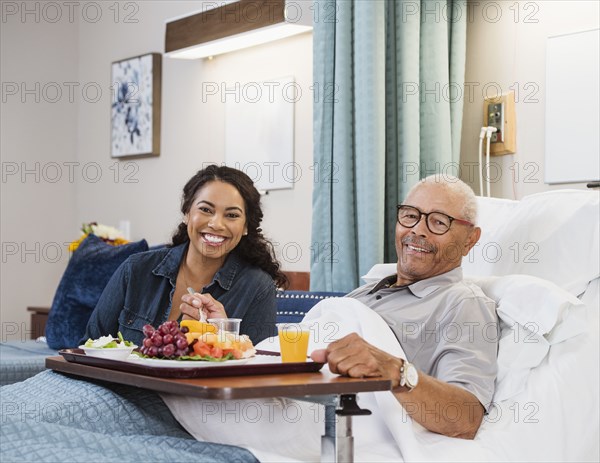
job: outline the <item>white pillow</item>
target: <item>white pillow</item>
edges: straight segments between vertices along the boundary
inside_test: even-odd
[[[556,190],[526,196],[520,201],[501,200],[493,198],[478,198],[480,216],[479,225],[482,229],[482,237],[462,263],[465,275],[482,276],[520,274],[536,276],[553,282],[575,295],[581,294],[589,282],[600,275],[600,202],[598,192],[582,190]]]
[[[467,256],[463,257],[462,264],[463,269],[466,274],[477,276],[486,276],[499,275],[497,266],[495,265],[500,258],[507,253],[506,245],[502,237],[505,233],[504,229],[507,223],[511,222],[519,203],[518,201],[497,198],[477,197],[478,213],[477,225],[481,228],[481,236],[478,242],[471,250]]]
[[[494,402],[500,402],[516,395],[524,390],[531,370],[540,365],[552,345],[578,335],[586,331],[585,306],[580,300],[551,282],[539,278],[526,275],[510,275],[502,277],[489,277],[469,280],[481,288],[485,294],[496,302],[501,329],[498,354],[498,372],[495,389]]]
[[[498,317],[509,323],[518,323],[531,332],[547,335],[559,325],[569,324],[572,333],[566,337],[571,337],[581,333],[585,330],[585,326],[580,326],[579,322],[571,323],[566,316],[571,307],[582,306],[582,302],[574,296],[549,281],[527,275],[508,275],[503,277],[465,278],[480,287],[485,294],[496,302]]]

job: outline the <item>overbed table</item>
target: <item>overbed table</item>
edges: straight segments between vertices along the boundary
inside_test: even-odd
[[[383,378],[351,378],[334,375],[327,370],[316,373],[295,373],[185,379],[161,378],[69,362],[60,356],[46,358],[46,367],[59,372],[143,388],[161,392],[165,392],[215,400],[247,399],[277,397],[286,397],[318,403],[325,406],[325,431],[322,437],[321,454],[321,461],[334,462],[352,462],[354,457],[352,430],[352,416],[370,414],[370,411],[359,408],[356,403],[356,393],[391,390],[391,380]]]

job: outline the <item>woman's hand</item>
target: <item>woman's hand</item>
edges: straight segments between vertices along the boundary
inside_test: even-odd
[[[186,294],[182,296],[182,302],[180,306],[180,309],[183,315],[182,319],[189,319],[200,320],[203,318],[200,313],[203,313],[205,319],[214,318],[227,318],[227,315],[223,306],[220,302],[216,300],[209,294],[193,293],[195,294]]]

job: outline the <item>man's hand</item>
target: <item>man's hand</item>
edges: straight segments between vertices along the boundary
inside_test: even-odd
[[[184,319],[190,319],[199,320],[203,317],[199,313],[203,312],[206,319],[213,318],[227,318],[227,315],[223,306],[220,302],[216,300],[209,294],[193,293],[195,294],[186,294],[182,296],[180,308]]]
[[[400,368],[403,361],[375,347],[368,343],[356,333],[352,333],[328,345],[327,349],[316,350],[310,354],[313,361],[322,363],[327,362],[331,372],[352,377],[382,377],[391,378],[394,389],[399,385],[400,375]]]
[[[394,357],[368,343],[354,332],[328,345],[327,349],[314,350],[311,354],[312,361],[327,363],[331,372],[352,377],[383,377],[391,379],[393,392],[396,398],[413,419],[431,431],[453,437],[473,439],[483,419],[484,408],[473,394],[464,389],[444,382],[420,372],[418,385],[411,392],[395,389],[399,386],[401,359]],[[452,410],[452,414],[446,413],[447,410]]]

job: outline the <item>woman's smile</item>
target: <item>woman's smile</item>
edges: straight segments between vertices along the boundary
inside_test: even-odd
[[[201,233],[200,235],[205,243],[210,246],[216,246],[214,247],[220,246],[225,242],[227,238],[223,236],[217,235],[210,233]]]

